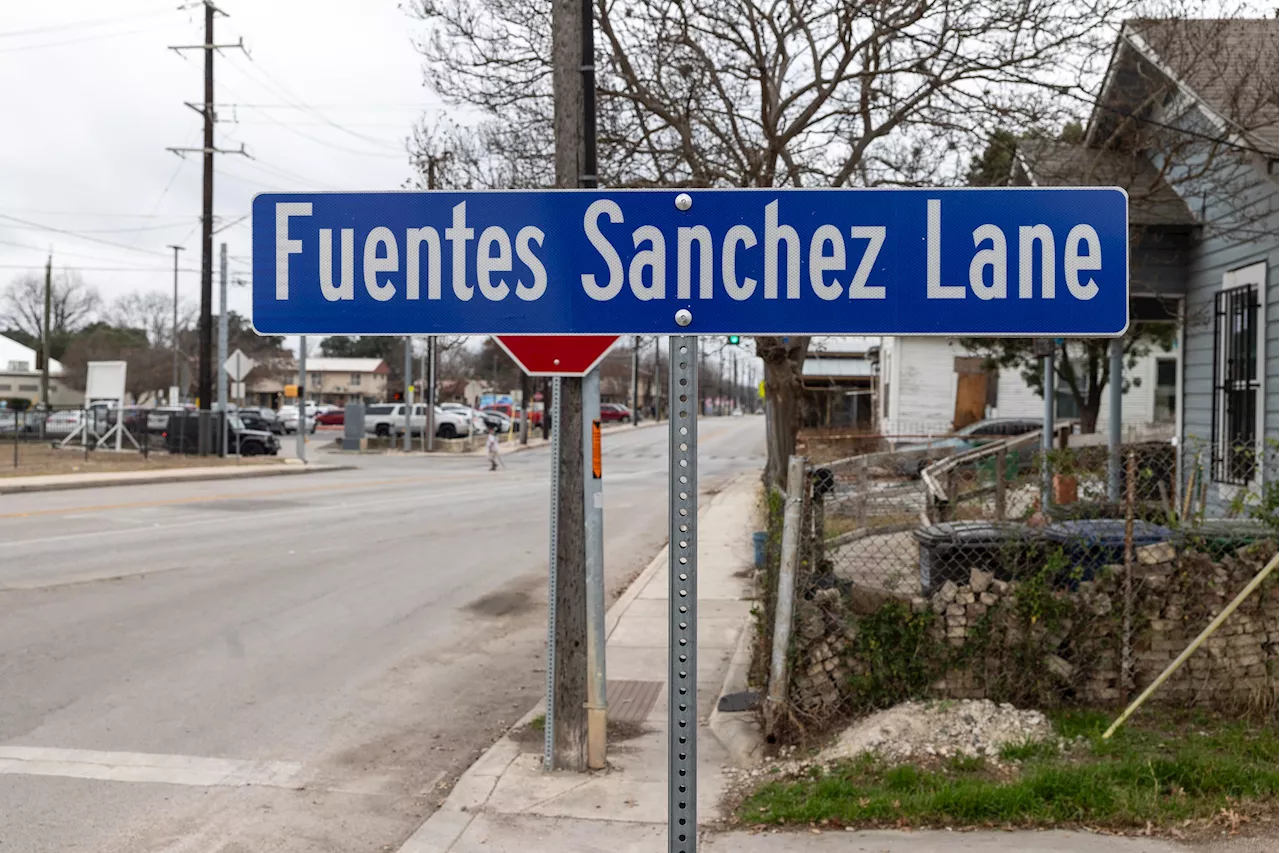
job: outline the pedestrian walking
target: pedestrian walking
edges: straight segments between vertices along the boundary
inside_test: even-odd
[[[489,430],[486,446],[491,471],[497,470],[500,466],[505,467],[500,458],[499,445],[496,428],[491,427]]]

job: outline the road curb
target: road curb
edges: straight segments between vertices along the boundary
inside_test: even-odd
[[[750,767],[757,763],[762,756],[765,742],[758,718],[753,711],[723,712],[719,709],[720,700],[729,694],[747,690],[751,659],[751,650],[755,632],[753,617],[748,615],[726,675],[717,702],[708,719],[708,727],[725,748],[734,764],[740,767]]]
[[[180,476],[162,476],[158,473],[142,477],[126,477],[73,481],[7,485],[0,478],[0,496],[18,494],[108,487],[248,479],[263,477],[311,474],[354,469],[352,465],[319,463],[315,464],[285,464],[247,468],[230,468],[226,470],[203,470]],[[71,478],[83,475],[62,475]]]

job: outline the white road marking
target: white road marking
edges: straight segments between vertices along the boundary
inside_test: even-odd
[[[191,756],[20,746],[0,746],[0,774],[50,776],[110,781],[162,783],[202,787],[251,785],[294,789],[300,787],[301,763],[280,761],[227,759]]]

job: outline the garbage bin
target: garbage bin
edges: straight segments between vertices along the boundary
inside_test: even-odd
[[[978,521],[962,521],[937,524],[916,530],[913,536],[919,544],[920,579],[922,594],[931,597],[948,579],[957,584],[968,584],[973,568],[992,573],[1001,580],[1013,579],[1041,562],[1044,549],[1036,530],[1021,524]]]
[[[752,534],[752,539],[754,554],[754,564],[757,569],[763,569],[766,561],[766,549],[769,536],[768,531],[757,531]]]
[[[1044,528],[1044,536],[1047,543],[1061,547],[1073,570],[1068,582],[1073,588],[1079,581],[1091,579],[1102,566],[1124,563],[1126,521],[1122,519],[1083,519],[1052,523]],[[1174,530],[1146,521],[1134,520],[1133,540],[1135,548],[1166,542],[1176,542],[1178,538]]]

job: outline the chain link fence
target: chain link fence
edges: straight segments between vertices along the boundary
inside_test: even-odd
[[[1268,559],[1276,549],[1276,462],[1274,445],[1248,470],[1252,479],[1240,485],[1213,479],[1233,453],[1203,445],[1154,442],[1123,446],[1118,468],[1105,446],[1068,447],[1064,435],[1046,452],[1038,432],[981,445],[938,460],[929,453],[878,451],[807,468],[795,584],[785,712],[770,720],[775,739],[803,739],[858,714],[914,697],[985,698],[1027,706],[1114,706],[1152,681]],[[1276,701],[1277,589],[1272,580],[1162,690],[1163,698],[1185,704],[1274,706]],[[777,584],[782,562],[780,498],[774,497],[764,585]],[[776,591],[762,596],[761,649],[771,645]]]
[[[0,476],[28,476],[77,472],[87,468],[119,470],[167,464],[179,464],[183,458],[196,451],[196,434],[189,428],[170,430],[171,410],[142,407],[110,408],[99,406],[71,406],[46,409],[0,408]],[[233,438],[228,445],[229,454],[236,454],[236,442]],[[195,418],[194,411],[179,413]]]

